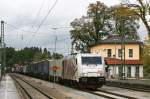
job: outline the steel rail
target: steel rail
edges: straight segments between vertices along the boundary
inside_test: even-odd
[[[11,75],[11,78],[18,84],[28,97],[30,99],[32,99],[31,95],[30,95],[26,89],[19,83],[20,82],[16,80],[16,78]]]
[[[18,82],[19,86],[20,84],[22,88],[23,86],[16,80],[17,78],[29,85],[36,90],[45,96],[49,99],[54,99],[52,97],[43,92],[39,89],[28,82],[19,77],[15,75],[10,75],[14,80]],[[25,91],[30,98],[31,99],[33,99],[24,87],[23,90],[25,90]],[[16,78],[15,79],[15,77],[16,77]]]
[[[101,90],[97,90],[101,92],[102,92],[113,95],[125,98],[130,99],[137,99],[137,98],[125,95],[120,94],[107,91]]]
[[[114,93],[102,90],[98,89],[99,90],[94,91],[92,91],[81,89],[77,87],[73,87],[65,85],[63,85],[74,89],[85,92],[96,95],[102,97],[110,99],[117,99],[113,97],[112,97],[113,96],[117,97],[120,97],[130,99],[137,99],[137,98],[129,96],[116,93]],[[23,80],[25,82],[29,84],[34,87],[33,85],[26,81],[22,79],[22,78],[16,75],[16,77],[18,77],[18,78]],[[98,92],[102,92],[102,93],[96,93],[96,91]],[[109,94],[108,95],[102,94],[103,93]],[[113,95],[111,96],[108,96],[111,95]],[[37,88],[36,87],[36,89],[37,89]],[[40,91],[41,91],[41,90],[40,89]],[[43,92],[42,91],[42,93],[43,93]],[[51,99],[52,99],[52,98],[51,97]]]
[[[132,85],[128,86],[124,86],[123,84],[119,85],[118,83],[118,85],[110,84],[105,84],[106,86],[115,87],[126,89],[137,91],[142,92],[150,92],[150,90],[149,89],[141,88],[137,87],[139,88],[133,87],[130,86]],[[134,84],[133,83],[133,85],[134,85]]]

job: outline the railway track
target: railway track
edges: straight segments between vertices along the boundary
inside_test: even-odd
[[[76,87],[66,86],[80,91],[81,91],[85,92],[96,95],[102,97],[109,99],[139,99],[131,96],[130,96],[117,93],[115,93],[103,90],[97,89],[99,90],[94,91],[84,90]]]
[[[17,84],[18,86],[19,84],[19,89],[20,89],[23,95],[21,96],[24,96],[24,99],[54,99],[54,98],[48,95],[42,91],[40,91],[42,90],[34,86],[28,82],[14,75],[10,75],[14,80]]]
[[[114,93],[102,90],[99,89],[95,91],[84,90],[77,88],[72,88],[80,91],[88,92],[87,93],[93,94],[97,96],[103,97],[109,99],[137,99],[137,98],[129,96],[116,93]],[[33,85],[33,83],[31,84],[32,83],[29,83],[34,81],[30,80],[29,81],[22,79],[24,77],[16,75],[15,77],[15,75],[11,75],[11,77],[15,79],[15,80],[18,79],[25,83],[29,84],[30,86],[34,87],[34,89],[38,89],[38,92],[40,90],[41,91],[40,94],[42,91],[42,95],[44,91],[40,89],[39,90],[36,86],[35,88],[35,84]],[[48,98],[34,98],[35,96],[35,94],[33,98],[32,97],[28,99],[52,99],[54,98],[49,97],[51,98],[46,97]],[[28,94],[31,96],[29,92],[25,92]],[[66,87],[71,87],[69,86],[68,86]]]
[[[137,99],[137,98],[125,95],[114,93],[101,90],[94,91],[90,91],[84,90],[84,92],[88,92],[88,93],[96,95],[102,97],[109,99]]]
[[[123,98],[124,99],[138,99],[136,98],[131,96],[125,95],[120,94],[106,91],[102,90],[97,90],[101,93],[106,93],[104,94],[112,95],[111,98],[113,99],[117,99],[115,98],[119,99]]]
[[[125,83],[117,82],[109,82],[107,81],[105,85],[108,86],[121,88],[128,89],[136,91],[146,92],[150,92],[150,86],[146,85],[132,84]]]

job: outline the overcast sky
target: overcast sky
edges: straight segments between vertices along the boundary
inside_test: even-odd
[[[56,34],[57,36],[57,51],[66,55],[70,50],[71,42],[69,33],[70,27],[69,29],[70,23],[70,22],[74,20],[75,18],[79,18],[84,15],[86,15],[87,8],[89,4],[90,3],[94,3],[99,0],[59,0],[58,1],[55,7],[54,7],[49,15],[37,33],[25,32],[26,31],[36,31],[39,25],[48,11],[52,6],[55,2],[55,0],[0,0],[0,19],[5,21],[5,22],[9,24],[10,25],[5,24],[5,39],[7,46],[9,46],[14,47],[18,49],[23,48],[27,46],[34,46],[45,47],[52,51],[54,50],[54,45]],[[104,2],[107,6],[114,5],[120,3],[121,0],[101,0],[99,1]],[[145,33],[146,31],[143,25],[139,31]],[[62,28],[55,30],[51,29],[57,27],[65,27],[67,28]],[[38,15],[37,17],[37,14],[42,4],[43,4],[41,11]]]

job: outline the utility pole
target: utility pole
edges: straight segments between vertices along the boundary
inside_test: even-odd
[[[124,17],[136,15],[133,11],[129,10],[126,6],[121,6],[123,7],[118,8],[116,12],[116,13],[121,19],[121,33],[122,37],[121,52],[121,65],[119,69],[119,79],[124,79],[125,75],[125,35],[123,30],[124,24],[124,20],[123,19]],[[122,4],[124,5],[129,4],[129,0],[122,0]]]
[[[124,63],[123,58],[125,55],[124,42],[124,30],[123,32],[124,28],[123,30],[124,22],[122,15],[120,18],[121,18],[121,37],[122,41],[121,46],[121,65],[119,69],[119,79],[123,79],[124,73],[123,74],[124,70]]]
[[[1,29],[0,42],[0,78],[2,78],[2,77],[5,73],[5,69],[6,61],[5,63],[6,59],[6,56],[5,51],[6,53],[5,49],[5,45],[6,47],[4,40],[4,21],[1,21]]]
[[[54,63],[53,68],[54,80],[53,78],[54,82],[54,88],[55,90],[56,77],[57,70],[55,69],[58,67],[55,66],[56,62],[56,58],[55,60],[56,56],[55,58],[56,53],[56,49],[57,41],[57,37],[56,30],[59,28],[51,28],[54,30],[55,36],[55,40],[54,51],[53,55]]]
[[[57,34],[55,37],[55,46],[54,51],[56,54],[56,50],[57,40]]]
[[[57,38],[56,30],[60,28],[51,28],[54,30],[55,36],[55,43],[54,52],[56,52],[56,50]]]
[[[124,25],[124,20],[125,22],[124,18],[128,16],[131,16],[131,13],[128,13],[128,9],[126,9],[126,8],[122,6],[123,7],[118,8],[116,11],[117,16],[119,16],[120,20],[121,28],[121,32],[120,30],[121,34],[121,40],[122,38],[121,48],[121,66],[119,66],[119,79],[124,79],[125,75],[125,40]]]

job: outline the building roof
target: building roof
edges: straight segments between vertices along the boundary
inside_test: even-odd
[[[124,62],[124,59],[122,62],[120,59],[110,58],[105,58],[105,61],[107,65],[116,65],[114,64],[119,65],[123,64],[121,63]],[[143,61],[141,60],[125,60],[125,65],[143,65]]]
[[[107,39],[100,40],[95,44],[96,43],[91,43],[90,47],[91,45],[91,47],[96,45],[103,44],[122,44],[123,40],[119,35],[113,35],[115,36],[111,35],[106,38]],[[142,42],[138,40],[131,39],[127,39],[127,37],[124,41],[125,44],[142,44]]]

